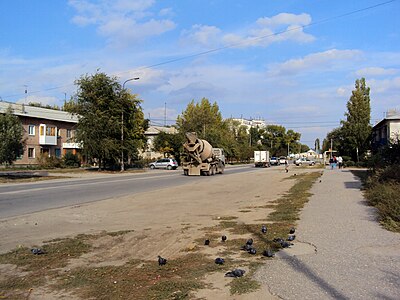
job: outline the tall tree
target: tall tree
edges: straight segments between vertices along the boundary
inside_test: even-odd
[[[346,120],[341,122],[342,126],[342,132],[344,140],[344,144],[342,146],[345,152],[355,160],[357,160],[364,155],[369,148],[371,131],[370,118],[371,111],[370,104],[370,88],[366,86],[365,78],[356,79],[355,88],[347,104]]]
[[[25,141],[23,137],[23,127],[18,117],[14,115],[10,106],[4,114],[0,114],[0,164],[11,165],[17,158],[19,156],[23,154],[24,147]]]
[[[79,120],[77,127],[77,133],[75,137],[77,141],[82,143],[84,153],[90,157],[98,159],[100,166],[113,166],[118,162],[122,164],[122,155],[124,159],[135,158],[138,149],[143,147],[145,141],[144,132],[148,126],[143,114],[141,107],[141,102],[136,95],[130,94],[127,90],[123,89],[115,77],[110,77],[103,73],[97,73],[93,75],[82,75],[75,83],[78,88],[77,92],[69,103],[65,107],[71,112],[78,114]]]
[[[186,109],[177,119],[177,126],[179,133],[183,135],[187,132],[196,132],[199,138],[207,140],[213,147],[220,147],[223,143],[223,138],[228,129],[227,124],[223,121],[221,113],[216,102],[215,101],[212,105],[209,100],[204,97],[199,103],[195,103],[193,99],[188,105]]]

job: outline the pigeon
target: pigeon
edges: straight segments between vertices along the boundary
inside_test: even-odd
[[[228,239],[227,238],[224,234],[221,239],[222,239],[222,242],[224,242]]]
[[[281,238],[279,236],[278,238],[274,238],[273,241],[273,242],[280,243],[281,243],[285,240]]]
[[[284,241],[280,243],[282,248],[288,248],[292,245],[294,244]]]
[[[247,240],[246,243],[248,245],[252,245],[253,243],[253,239],[251,238]]]
[[[38,248],[32,248],[31,250],[32,254],[38,255],[45,254],[45,253],[42,249]]]
[[[262,225],[261,232],[264,234],[268,233],[267,232],[267,227],[264,225]]]
[[[293,227],[291,227],[289,232],[290,234],[294,234],[295,232],[295,228]]]
[[[225,276],[226,277],[242,277],[244,275],[245,271],[246,270],[239,269],[235,269],[231,271],[226,273]]]
[[[218,257],[218,258],[215,259],[215,263],[221,265],[225,263],[223,262],[225,262],[223,258]]]
[[[257,252],[255,248],[251,248],[248,252],[250,254],[255,255]]]
[[[287,239],[287,241],[294,241],[296,237],[296,235],[290,235]]]
[[[272,250],[268,249],[269,250],[264,250],[263,252],[263,256],[270,257],[274,257],[275,254],[274,254]]]
[[[158,256],[158,260],[159,266],[165,265],[167,263],[167,259],[163,258],[160,256]]]
[[[250,251],[251,248],[252,250],[252,246],[248,244],[246,244],[240,248],[242,249],[240,250]]]
[[[208,239],[206,239],[204,243],[204,245],[209,245],[210,244],[210,240]]]

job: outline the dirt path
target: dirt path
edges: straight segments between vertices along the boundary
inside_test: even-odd
[[[255,172],[225,176],[202,177],[194,183],[121,198],[112,199],[83,205],[50,210],[0,221],[0,251],[5,252],[20,245],[27,246],[39,245],[44,241],[62,237],[75,236],[80,233],[97,233],[105,231],[134,230],[121,237],[117,244],[113,243],[111,247],[109,242],[112,237],[106,236],[96,242],[95,251],[71,262],[71,267],[86,265],[90,266],[121,265],[131,259],[155,260],[158,254],[173,259],[182,255],[182,250],[196,248],[195,239],[204,237],[204,227],[217,225],[221,219],[235,217],[237,222],[250,223],[264,222],[271,209],[261,207],[282,195],[294,184],[294,180],[282,180],[294,174],[286,174],[282,168],[278,167]],[[217,274],[208,278],[213,285],[213,289],[200,291],[197,296],[209,299],[210,294],[215,299],[274,299],[269,294],[266,286],[251,294],[232,298],[229,294],[229,290],[225,285],[230,279]],[[37,291],[32,294],[30,299],[41,299],[47,292]],[[209,255],[216,255],[224,249],[217,247],[207,251]],[[50,294],[50,298],[59,299],[63,297],[58,294]]]

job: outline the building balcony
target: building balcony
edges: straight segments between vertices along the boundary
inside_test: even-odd
[[[50,125],[44,124],[40,124],[39,129],[39,144],[42,145],[57,145],[57,127]]]

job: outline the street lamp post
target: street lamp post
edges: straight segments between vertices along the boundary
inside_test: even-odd
[[[123,147],[124,143],[124,109],[122,105],[121,120],[121,172],[125,171],[124,170],[124,151]],[[136,78],[132,78],[125,80],[122,86],[122,91],[126,90],[125,89],[125,84],[130,81],[137,80],[139,80],[139,77],[134,77]]]

